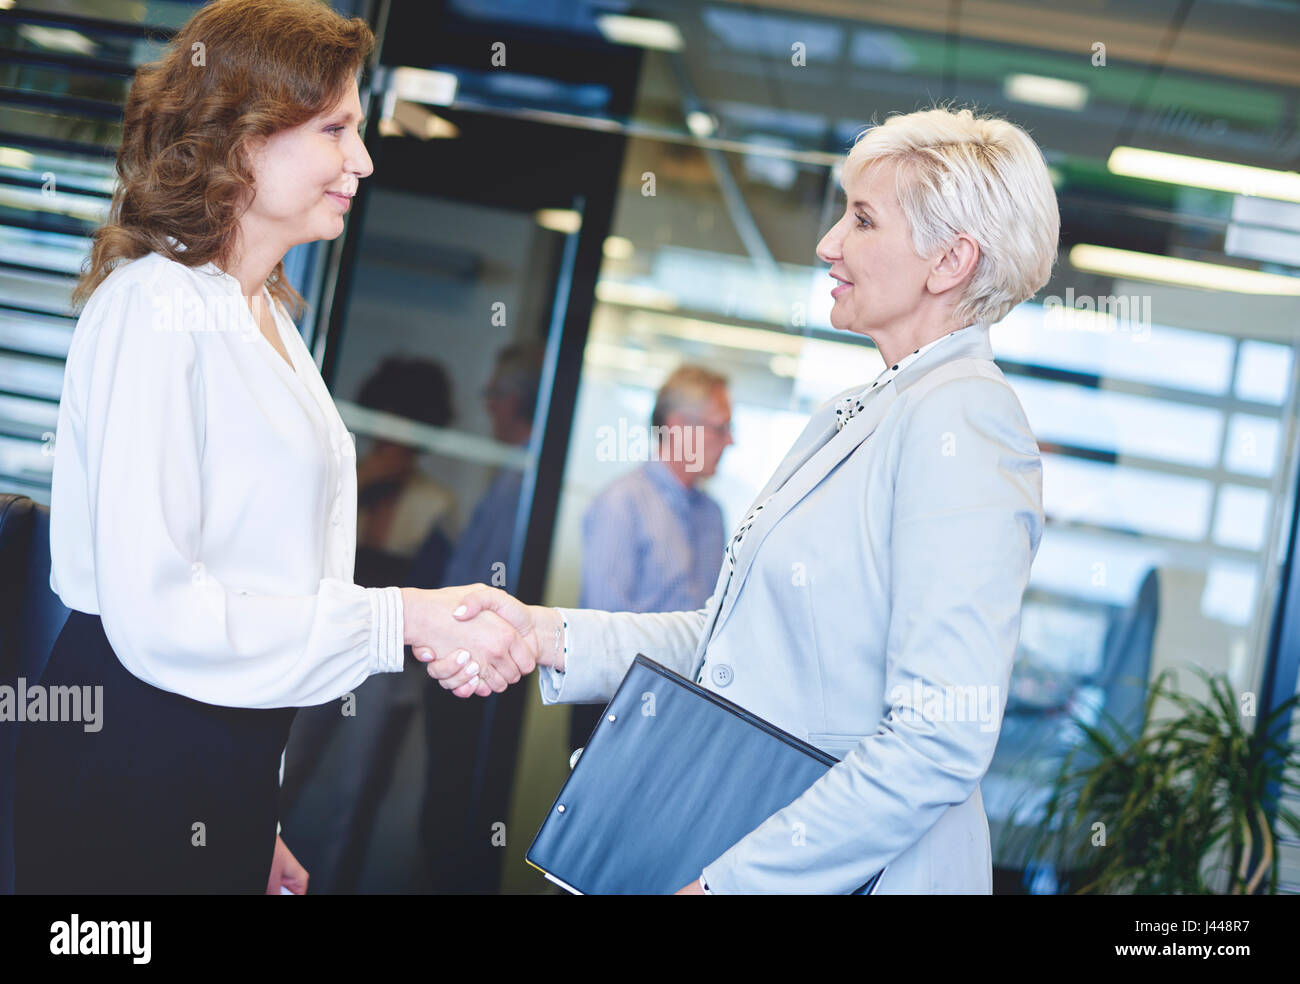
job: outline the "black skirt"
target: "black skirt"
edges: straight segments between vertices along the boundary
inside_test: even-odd
[[[262,893],[266,889],[276,837],[279,764],[296,708],[254,709],[214,706],[156,688],[136,678],[120,664],[106,637],[99,616],[73,611],[57,640],[40,683],[47,695],[53,686],[102,687],[97,730],[88,730],[86,721],[26,721],[19,726],[15,784],[15,892],[22,893],[114,894]]]

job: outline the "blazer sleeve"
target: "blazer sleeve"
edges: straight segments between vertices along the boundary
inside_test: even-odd
[[[691,612],[661,613],[615,613],[578,609],[559,609],[564,618],[565,650],[565,672],[557,672],[548,667],[539,668],[538,678],[543,704],[606,702],[612,697],[637,654],[641,654],[684,676],[692,678],[699,667],[695,656],[699,641],[707,623],[706,618],[717,598],[717,589],[706,608]]]
[[[82,354],[95,365],[85,394],[64,393],[81,404],[77,417],[84,430],[76,450],[84,455],[96,591],[105,634],[124,665],[148,684],[207,703],[258,708],[320,704],[351,690],[374,672],[401,670],[403,657],[402,603],[399,588],[365,588],[341,579],[324,578],[314,594],[256,595],[224,585],[204,564],[201,548],[204,508],[201,469],[204,434],[204,385],[193,332],[153,330],[154,308],[145,285],[123,282],[99,299]],[[228,468],[250,467],[248,462],[230,461]]]
[[[1005,382],[981,377],[963,377],[941,383],[922,395],[900,431],[892,517],[890,615],[886,644],[885,701],[879,726],[803,794],[745,837],[703,870],[711,889],[718,893],[849,893],[923,837],[949,807],[968,801],[987,769],[995,750],[1019,633],[1021,602],[1042,532],[1041,458],[1015,394]],[[962,710],[968,698],[997,709],[992,721]],[[956,699],[941,706],[930,695],[949,693]]]

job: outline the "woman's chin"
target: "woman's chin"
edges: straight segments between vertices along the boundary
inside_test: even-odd
[[[837,331],[861,334],[863,334],[860,326],[850,317],[846,314],[837,315],[833,310],[829,319],[832,328]]]
[[[342,233],[345,227],[341,216],[339,216],[337,222],[333,223],[328,226],[316,229],[315,233],[309,241],[331,241],[337,239]]]

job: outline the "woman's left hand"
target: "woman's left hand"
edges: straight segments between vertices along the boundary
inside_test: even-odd
[[[306,894],[309,876],[308,872],[297,860],[280,837],[277,835],[272,865],[266,891],[266,895],[280,895],[282,886],[295,895]]]
[[[673,894],[678,895],[703,895],[704,893],[697,878]]]

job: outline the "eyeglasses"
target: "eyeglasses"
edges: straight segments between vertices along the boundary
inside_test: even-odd
[[[697,425],[713,431],[722,437],[729,437],[734,435],[732,422],[729,420],[721,424],[716,424],[700,421]]]

